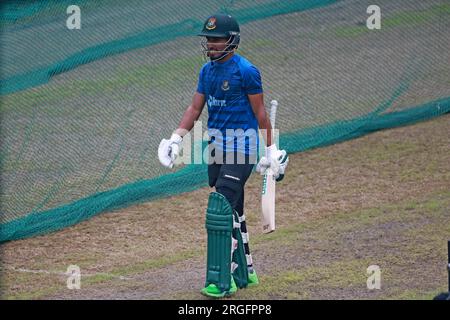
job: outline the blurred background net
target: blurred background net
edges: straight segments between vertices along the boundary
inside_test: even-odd
[[[227,1],[171,0],[79,1],[3,1],[1,7],[1,196],[0,241],[14,240],[60,229],[101,213],[140,202],[192,190],[207,185],[206,165],[184,165],[171,170],[162,167],[156,157],[160,139],[168,137],[176,127],[196,88],[198,73],[203,63],[199,38],[195,36],[208,16],[218,11],[234,15],[241,25],[241,44],[238,52],[256,65],[262,73],[266,104],[273,98],[279,101],[277,120],[281,147],[293,153],[353,138],[375,130],[408,124],[450,112],[450,1],[380,0],[376,3],[381,9],[381,30],[369,30],[366,25],[368,7],[373,1],[297,1],[245,0]],[[77,4],[81,11],[81,30],[71,30],[66,27],[67,6]],[[206,123],[207,113],[205,109],[200,120]]]

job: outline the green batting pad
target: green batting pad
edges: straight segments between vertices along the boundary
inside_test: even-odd
[[[233,224],[233,210],[227,199],[221,193],[212,192],[209,197],[206,216],[207,242],[207,271],[205,287],[212,283],[216,284],[219,289],[223,291],[229,291],[231,284],[231,257]]]
[[[248,276],[247,263],[245,253],[242,236],[240,228],[240,224],[239,227],[235,227],[233,230],[233,238],[237,240],[237,246],[233,252],[233,257],[232,261],[237,264],[237,268],[233,272],[233,277],[235,281],[238,288],[242,288],[247,287],[248,283]],[[239,221],[237,212],[234,210],[234,215],[235,223]]]

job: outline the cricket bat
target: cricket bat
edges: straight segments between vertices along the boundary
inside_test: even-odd
[[[261,201],[262,225],[262,229],[263,233],[269,233],[275,230],[275,193],[276,181],[274,176],[270,168],[269,168],[263,178],[262,192]],[[270,116],[270,121],[273,130],[275,127],[275,120],[278,103],[275,99],[271,101]],[[272,141],[274,141],[274,132],[272,129]]]

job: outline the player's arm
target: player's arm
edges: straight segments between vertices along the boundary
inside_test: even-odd
[[[180,151],[183,138],[193,127],[195,122],[200,116],[204,106],[205,102],[205,98],[203,93],[196,92],[193,97],[191,105],[189,105],[185,111],[181,120],[178,128],[174,131],[169,139],[162,139],[159,146],[158,151],[158,156],[161,164],[167,167],[172,168],[177,157]]]
[[[189,105],[185,111],[181,120],[179,126],[174,133],[182,137],[193,128],[195,120],[197,121],[201,114],[205,104],[205,97],[202,93],[196,92],[193,97],[191,105]]]
[[[272,129],[269,117],[265,109],[263,93],[258,94],[249,94],[248,97],[250,103],[253,111],[258,122],[259,128],[263,133],[263,137],[266,143],[266,146],[272,146]]]
[[[263,175],[270,166],[275,174],[277,181],[281,181],[283,179],[285,170],[289,160],[288,156],[285,150],[279,150],[272,138],[272,128],[269,117],[264,106],[264,102],[263,93],[258,93],[260,94],[248,95],[249,100],[256,118],[258,122],[259,126],[263,133],[263,137],[266,142],[265,156],[261,158],[256,168],[256,170]]]

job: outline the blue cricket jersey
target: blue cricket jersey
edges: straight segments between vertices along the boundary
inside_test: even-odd
[[[224,62],[208,62],[201,69],[198,83],[197,92],[204,94],[207,102],[208,110],[208,131],[215,149],[225,152],[240,152],[249,155],[256,154],[258,147],[258,123],[251,106],[247,95],[254,94],[263,93],[261,78],[260,74],[257,68],[251,64],[248,60],[236,54],[234,54],[230,59]]]

